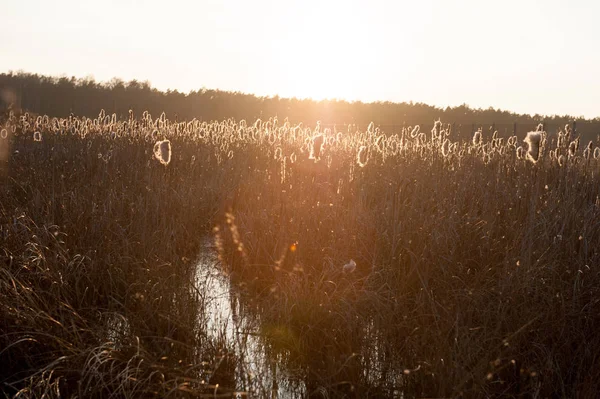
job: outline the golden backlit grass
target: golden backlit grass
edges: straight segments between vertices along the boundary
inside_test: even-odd
[[[264,121],[176,122],[145,115],[120,121],[102,113],[97,119],[12,116],[1,121],[8,137],[0,138],[1,170],[0,218],[2,239],[0,296],[0,382],[10,394],[103,397],[114,391],[119,397],[207,395],[220,383],[219,394],[238,388],[230,367],[218,368],[222,345],[207,338],[199,319],[207,293],[193,291],[194,263],[206,234],[213,231],[224,271],[242,296],[246,311],[260,316],[260,335],[288,376],[303,381],[305,395],[356,396],[488,396],[589,396],[600,390],[600,340],[596,332],[600,326],[600,228],[600,164],[593,144],[580,143],[574,132],[532,132],[527,137],[504,137],[480,131],[469,142],[458,141],[440,121],[430,133],[408,126],[402,134],[389,136],[372,125],[365,131],[298,126],[273,118]],[[343,271],[352,258],[357,263],[354,272]]]

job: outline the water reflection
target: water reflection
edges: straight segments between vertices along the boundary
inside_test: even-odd
[[[211,245],[207,244],[198,262],[195,282],[204,307],[204,313],[199,313],[199,325],[203,326],[209,337],[217,342],[221,342],[228,352],[228,356],[235,362],[235,388],[239,391],[248,392],[251,396],[266,397],[305,397],[303,384],[289,382],[280,369],[279,360],[270,356],[267,345],[260,332],[260,316],[244,309],[244,304],[239,291],[231,289],[230,279],[223,274],[218,266],[217,256]]]
[[[206,330],[212,339],[222,342],[235,364],[235,388],[239,391],[246,391],[250,396],[281,398],[310,397],[402,397],[407,383],[405,373],[397,353],[385,344],[386,337],[372,319],[347,318],[352,311],[344,311],[343,307],[359,306],[347,295],[337,302],[318,306],[301,302],[302,296],[290,297],[290,301],[298,301],[290,305],[287,313],[278,319],[273,313],[268,297],[258,299],[240,289],[240,284],[233,278],[225,276],[220,270],[214,249],[209,244],[197,265],[196,288],[202,295],[205,312],[199,322]],[[347,287],[348,293],[356,287]],[[318,314],[314,309],[322,309]]]

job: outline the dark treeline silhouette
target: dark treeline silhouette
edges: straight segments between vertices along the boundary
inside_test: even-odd
[[[469,133],[482,125],[485,129],[497,129],[500,134],[522,133],[532,129],[539,123],[545,123],[547,132],[553,133],[566,124],[576,122],[576,130],[583,136],[595,139],[600,130],[600,118],[589,120],[566,115],[560,116],[524,115],[496,109],[474,109],[464,104],[456,107],[440,108],[421,103],[407,103],[379,102],[369,103],[334,100],[317,101],[306,99],[271,97],[260,97],[250,94],[208,89],[203,89],[185,94],[176,90],[163,92],[151,87],[150,83],[135,81],[125,82],[117,78],[102,83],[96,82],[93,78],[51,77],[21,72],[0,73],[0,109],[5,110],[10,106],[39,114],[62,117],[72,114],[79,116],[96,117],[102,108],[109,114],[115,113],[120,117],[126,117],[130,109],[138,116],[146,110],[156,118],[164,111],[169,119],[188,120],[195,118],[202,120],[243,119],[252,122],[258,118],[277,116],[281,119],[287,117],[291,123],[302,122],[311,126],[320,121],[325,125],[336,125],[353,124],[364,126],[373,122],[387,132],[397,132],[404,126],[419,124],[426,128],[439,118],[445,123],[453,124],[458,132]]]

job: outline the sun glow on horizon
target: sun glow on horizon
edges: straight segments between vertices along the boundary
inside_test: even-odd
[[[600,116],[600,78],[600,53],[592,51],[600,40],[594,18],[600,11],[600,4],[589,0],[575,0],[566,4],[555,0],[539,3],[534,0],[508,0],[499,4],[470,0],[445,1],[325,0],[287,1],[259,0],[252,2],[237,0],[172,1],[167,4],[153,0],[141,4],[133,0],[107,0],[100,15],[96,3],[67,0],[50,3],[34,0],[30,5],[12,1],[4,6],[0,35],[6,39],[0,47],[0,71],[19,70],[57,76],[92,76],[103,82],[116,77],[126,80],[150,81],[153,87],[187,92],[204,88],[250,93],[262,96],[371,101],[420,102],[442,107],[466,103],[476,108],[494,107],[524,113],[583,115],[589,117]]]

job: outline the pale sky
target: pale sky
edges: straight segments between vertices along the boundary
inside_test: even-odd
[[[99,82],[114,78],[147,80],[159,90],[176,89],[183,92],[202,88],[217,89],[286,97],[336,98],[366,101],[415,101],[443,107],[465,103],[473,107],[494,107],[522,113],[567,114],[591,118],[600,116],[600,1],[596,0],[465,0],[393,1],[311,0],[295,1],[253,0],[146,1],[24,0],[0,0],[0,72],[22,70],[33,73],[82,77],[91,75]]]

